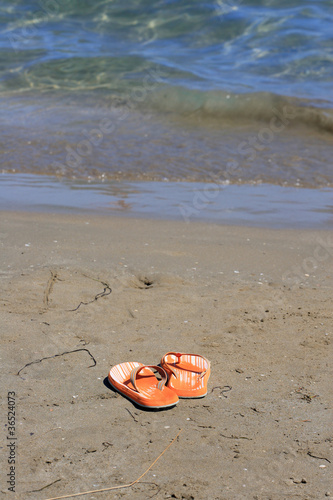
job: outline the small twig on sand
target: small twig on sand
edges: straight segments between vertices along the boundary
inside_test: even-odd
[[[308,451],[307,454],[308,455],[313,458],[328,461],[326,462],[330,463],[332,462],[328,459],[324,457],[321,457],[313,455],[312,452]]]
[[[128,408],[125,408],[127,412],[128,412],[135,422],[139,422],[138,421]]]
[[[211,393],[213,393],[215,389],[221,389],[221,395],[226,398],[228,397],[223,393],[228,392],[232,390],[232,387],[227,385],[225,386],[216,386],[212,388]]]
[[[252,440],[252,438],[240,436],[235,436],[233,435],[229,436],[222,434],[220,434],[222,437],[230,439],[239,439]]]
[[[86,351],[89,355],[93,361],[94,364],[89,366],[90,367],[87,368],[96,366],[97,363],[96,360],[89,350],[85,348],[78,348],[80,349],[75,349],[71,351],[65,351],[65,352],[46,357],[30,362],[23,366],[17,373],[17,375],[20,375],[20,372],[30,365],[42,362],[43,360],[55,358],[60,356],[81,351]]]
[[[60,481],[62,480],[60,479],[58,479],[54,481],[53,482],[46,485],[38,489],[28,491],[28,493],[37,492],[39,492],[47,488]]]
[[[82,305],[88,305],[98,300],[98,299],[111,294],[112,290],[108,283],[99,280],[83,274],[83,276],[87,277],[87,278],[100,283],[105,286],[103,292],[96,294],[93,300],[86,302],[81,301],[76,308],[72,309],[73,310],[68,310],[68,312],[73,312],[77,311],[80,307]]]
[[[162,456],[174,442],[175,442],[182,431],[182,428],[175,437],[164,450],[154,461],[142,475],[134,481],[128,484],[122,485],[106,488],[95,490],[87,491],[85,492],[72,494],[49,498],[45,500],[58,500],[62,499],[75,497],[90,494],[101,492],[109,491],[123,488],[127,488],[132,486],[140,481],[148,472]]]

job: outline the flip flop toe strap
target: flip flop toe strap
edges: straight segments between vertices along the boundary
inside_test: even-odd
[[[138,387],[136,381],[139,372],[145,368],[149,368],[149,369],[158,371],[160,374],[162,378],[158,381],[157,388],[162,391],[167,381],[167,375],[164,369],[158,366],[152,365],[144,365],[133,369],[130,374],[130,379],[132,384],[136,391],[140,393],[141,392]]]
[[[203,356],[196,354],[169,352],[164,356],[162,360],[162,364],[166,365],[168,369],[177,379],[178,377],[176,370],[167,362],[165,358],[170,355],[176,356],[179,362],[180,357],[185,355],[188,356],[193,356],[202,358],[206,363],[207,364],[207,368],[202,372],[198,375],[198,379],[200,379],[204,377],[210,368],[210,363],[208,359]]]

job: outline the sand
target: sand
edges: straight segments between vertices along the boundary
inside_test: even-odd
[[[331,475],[332,370],[330,341],[332,334],[332,280],[333,238],[328,232],[242,228],[206,224],[122,218],[1,212],[1,389],[2,403],[1,498],[43,499],[129,483],[141,475],[181,430],[180,436],[139,483],[127,489],[87,495],[81,498],[167,499],[249,499],[264,500],[333,498]],[[207,397],[199,400],[182,400],[171,410],[154,412],[142,411],[107,386],[106,378],[111,365],[132,360],[154,365],[169,350],[200,353],[211,361],[212,370]],[[7,393],[15,392],[15,493],[8,491],[7,475],[10,471],[8,460]]]

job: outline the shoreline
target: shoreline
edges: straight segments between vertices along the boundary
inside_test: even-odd
[[[330,231],[265,229],[190,222],[83,215],[1,212],[1,321],[3,325],[1,386],[4,394],[14,391],[17,411],[16,430],[20,452],[17,457],[16,498],[37,500],[128,483],[143,473],[182,428],[180,437],[140,483],[121,491],[122,498],[142,498],[157,494],[159,498],[257,498],[261,500],[297,497],[302,500],[321,497],[331,498],[329,423],[332,417],[331,374],[332,275],[333,242]],[[132,360],[154,365],[169,350],[200,353],[211,361],[212,369],[207,396],[200,400],[181,400],[175,408],[158,412],[141,411],[108,387],[104,380],[113,364]],[[108,492],[99,494],[100,499],[108,498]],[[9,473],[7,461],[2,470]],[[107,285],[111,293],[103,293]]]
[[[30,212],[69,214],[75,215],[82,214],[96,216],[101,215],[160,220],[179,220],[187,223],[202,222],[241,226],[301,229],[333,229],[333,211],[332,206],[333,188],[310,189],[266,184],[229,184],[186,182],[153,182],[97,180],[85,181],[30,174],[1,174],[0,179],[0,210],[18,210]]]

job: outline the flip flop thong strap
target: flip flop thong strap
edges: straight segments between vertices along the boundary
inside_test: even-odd
[[[203,356],[198,354],[169,352],[164,356],[162,360],[162,364],[165,364],[172,373],[177,379],[178,376],[176,370],[168,363],[166,362],[165,358],[170,355],[172,355],[176,356],[179,360],[181,356],[193,356],[202,358],[207,364],[207,368],[203,372],[202,371],[198,377],[199,379],[204,377],[210,368],[210,361],[206,358]]]
[[[140,371],[145,368],[149,368],[149,369],[158,371],[162,377],[162,378],[159,382],[158,380],[157,388],[162,391],[163,387],[164,387],[167,380],[167,375],[164,369],[158,366],[152,365],[145,365],[134,368],[131,372],[130,375],[130,379],[133,386],[137,392],[140,392],[136,382],[136,379]]]

